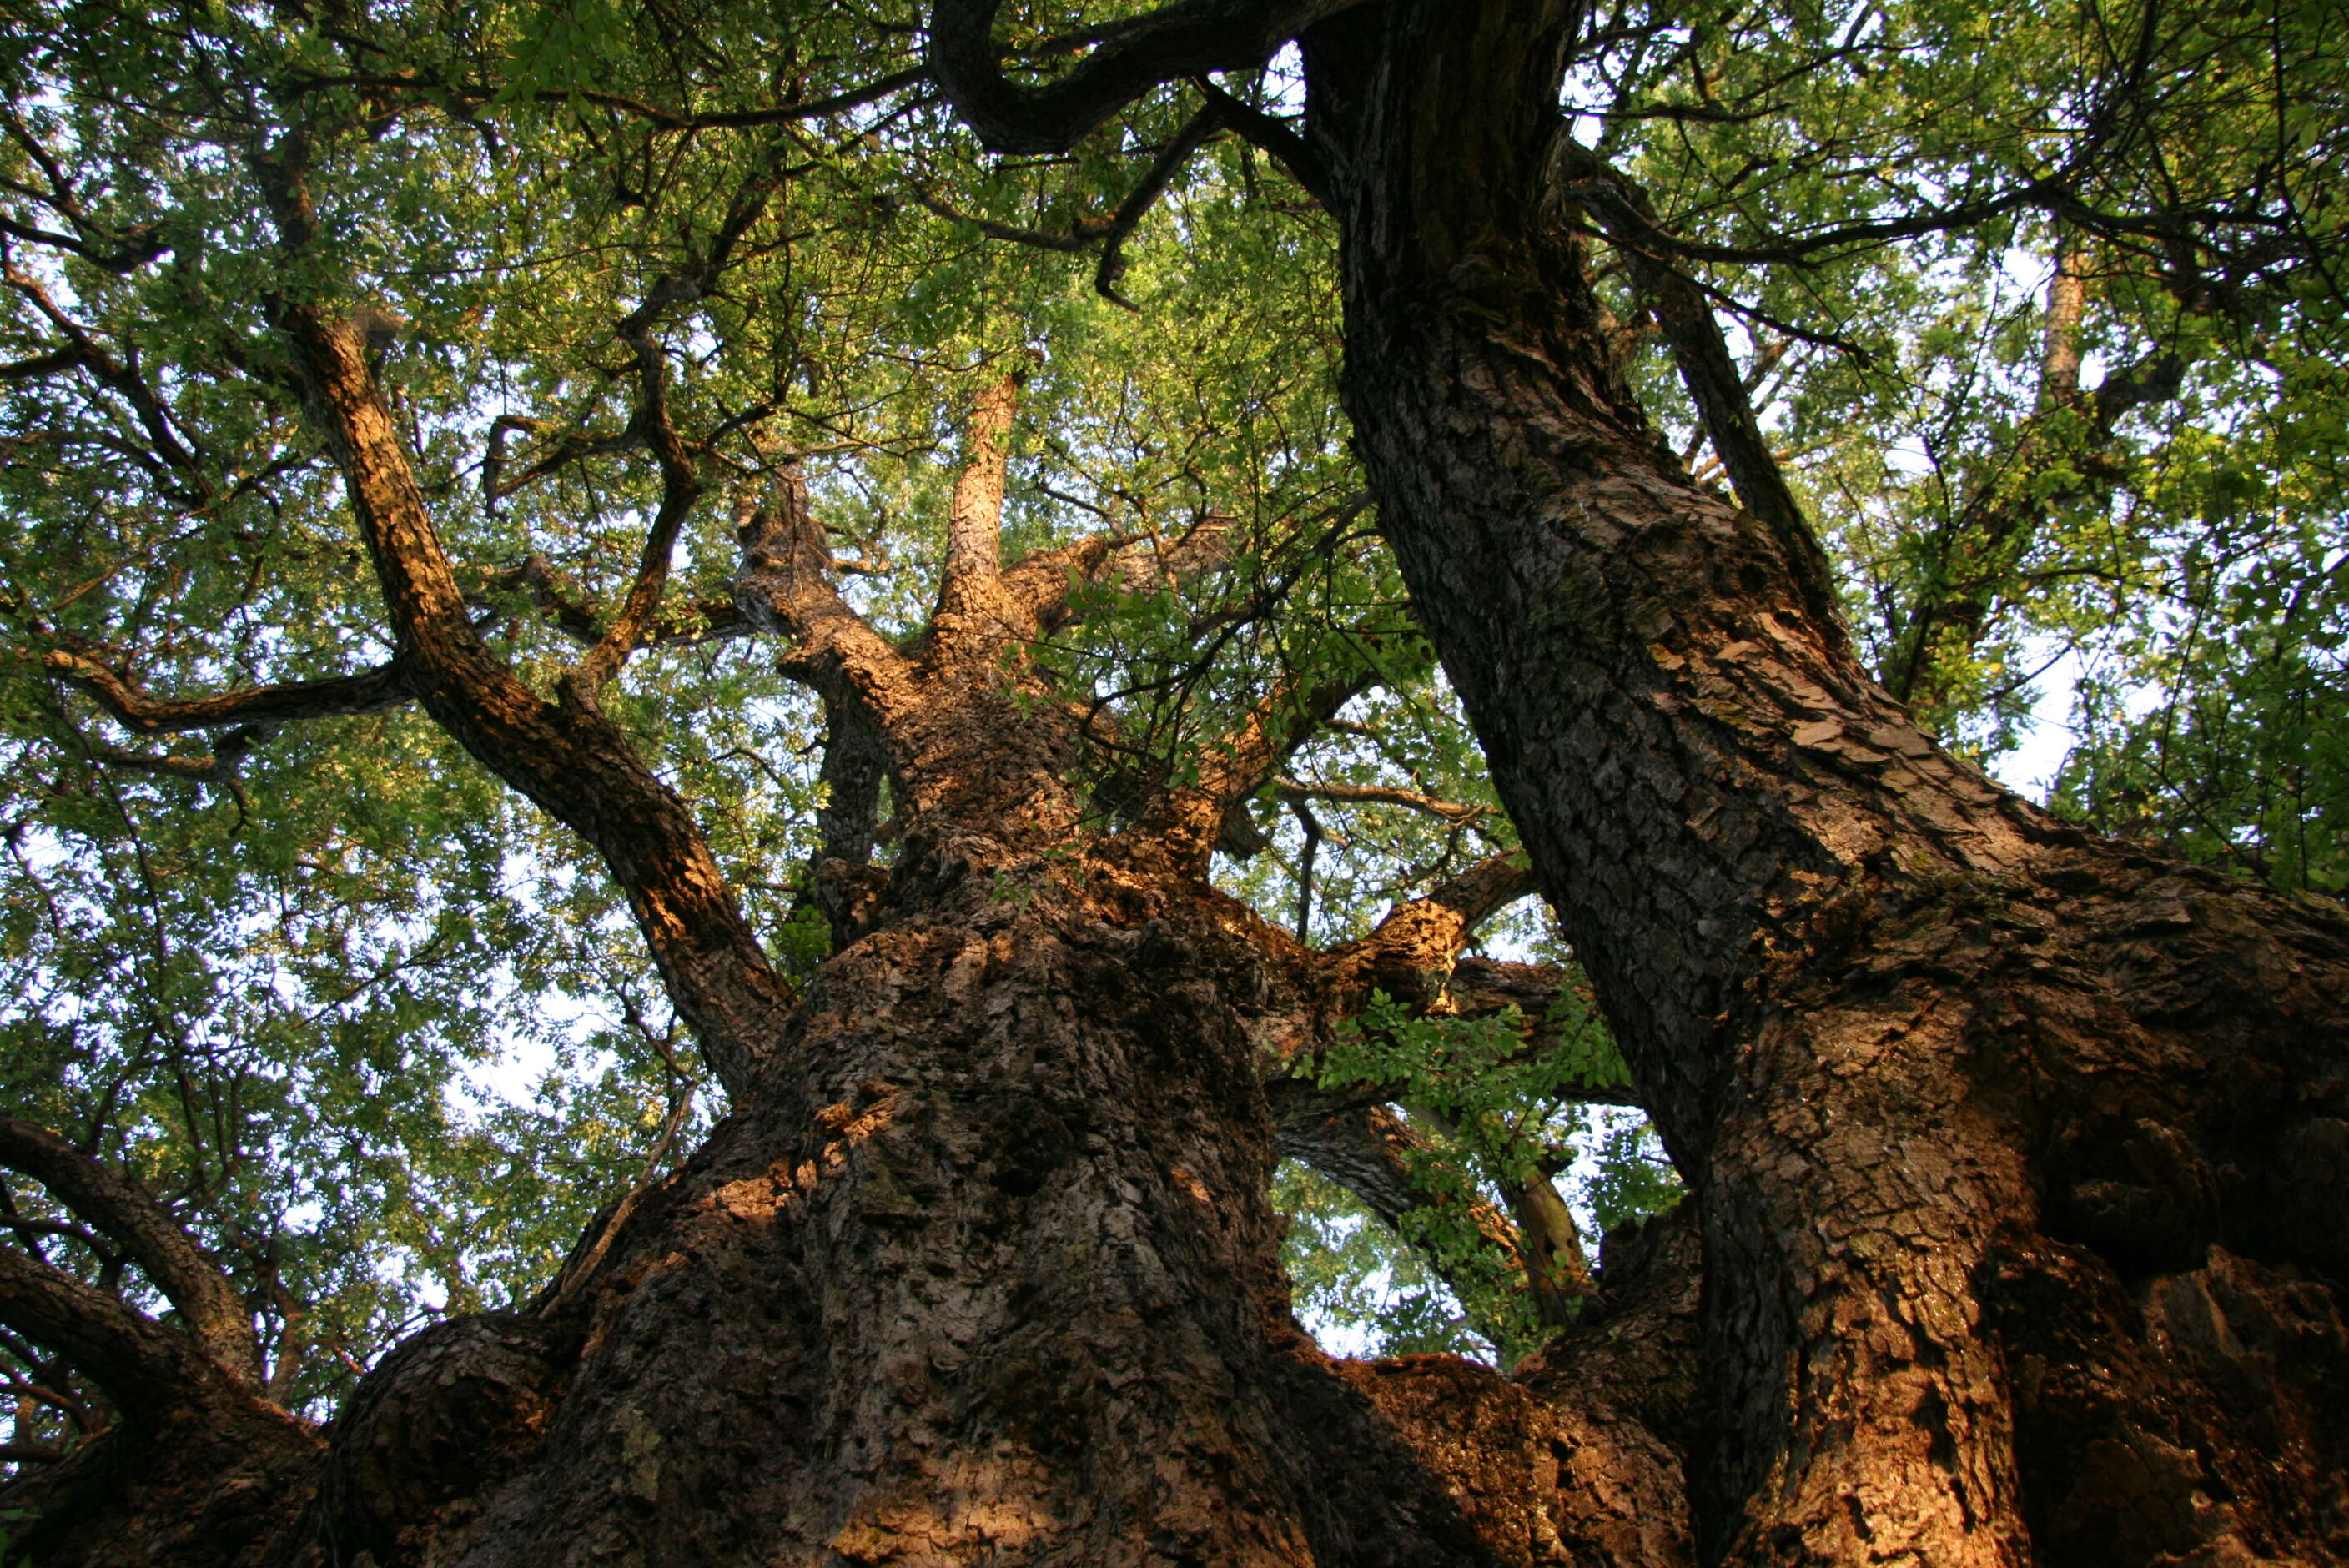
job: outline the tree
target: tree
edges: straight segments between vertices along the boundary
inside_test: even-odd
[[[849,13],[237,15],[150,22],[98,10],[34,13],[47,49],[13,98],[16,618],[46,678],[132,734],[211,733],[205,756],[101,740],[60,694],[26,719],[98,777],[211,789],[218,810],[270,816],[261,777],[299,794],[320,724],[414,705],[452,743],[593,851],[730,1108],[674,1173],[654,1156],[522,1310],[451,1316],[393,1350],[367,1375],[324,1442],[274,1406],[302,1375],[294,1310],[258,1341],[218,1258],[278,1233],[212,1220],[212,1257],[171,1212],[88,1149],[17,1125],[5,1156],[53,1205],[18,1211],[0,1315],[40,1364],[96,1387],[111,1428],[18,1476],[28,1545],[57,1561],[2187,1561],[2337,1554],[2343,922],[2306,903],[2093,838],[1998,789],[1941,749],[1861,670],[1831,583],[1695,264],[1788,267],[1812,252],[2044,210],[2122,246],[2153,244],[2170,281],[2280,288],[2322,264],[2320,222],[2283,201],[2287,245],[2235,244],[2276,198],[2212,160],[2214,189],[2140,199],[2129,180],[2163,148],[2157,85],[2202,32],[2146,17],[2112,101],[2137,129],[2023,172],[2028,136],[1913,147],[1900,211],[1816,212],[1817,233],[1700,238],[1557,112],[1560,82],[1613,68],[1591,40],[1638,40],[1693,70],[1707,126],[1819,108],[1868,19],[1773,16],[1802,93],[1723,108],[1702,26],[1551,6],[1195,3],[1060,36],[993,34],[997,6],[940,5],[920,62],[868,57],[909,34]],[[1130,462],[1076,417],[1121,374],[1130,400],[1147,323],[1122,346],[1054,292],[1050,265],[939,252],[930,216],[1050,255],[1099,246],[1102,294],[1141,224],[1211,140],[1228,130],[1283,164],[1334,220],[1347,403],[1383,536],[1694,1204],[1611,1247],[1598,1305],[1522,1154],[1491,1191],[1517,1212],[1476,1212],[1557,1333],[1509,1378],[1452,1358],[1332,1366],[1297,1329],[1277,1262],[1275,1149],[1286,1145],[1398,1215],[1454,1101],[1362,1078],[1431,1026],[1413,1015],[1495,1016],[1484,1057],[1547,1063],[1540,1090],[1605,1098],[1609,1073],[1499,1000],[1536,1001],[1558,976],[1459,961],[1472,928],[1530,883],[1506,840],[1464,857],[1463,795],[1283,771],[1371,688],[1441,704],[1361,529],[1335,433],[1316,427],[1310,387],[1196,378],[1197,418],[1138,423]],[[1347,942],[1309,947],[1319,840],[1311,801],[1377,798],[1440,824],[1421,894]],[[1287,349],[1314,342],[1311,300],[1285,294],[1319,242],[1248,202],[1182,214],[1248,304],[1286,304]],[[777,701],[759,659],[681,652],[755,635],[823,704],[823,789],[758,772],[717,707]],[[429,892],[389,933],[327,902],[322,956],[384,946],[378,979],[522,944],[483,939]],[[1260,797],[1303,802],[1293,934],[1206,877],[1217,847],[1254,843]],[[1739,505],[1699,486],[1663,449],[1625,363],[1646,312]],[[1106,481],[1005,560],[1015,420],[1068,425],[1057,467]],[[183,1081],[210,971],[155,944],[188,993],[150,1017],[38,1023],[103,1037]],[[809,808],[821,835],[803,877],[745,875],[781,849],[721,808],[730,789]],[[533,909],[474,859],[475,889],[515,927],[576,902],[582,952],[531,960],[570,975],[618,965],[595,936],[595,894],[560,884]],[[962,459],[947,494],[898,409],[960,381]],[[690,1115],[673,1041],[646,1022],[632,1057],[678,1138]],[[1301,44],[1301,129],[1262,79],[1159,91]],[[957,153],[931,86],[998,147],[1061,159],[1040,181]],[[2297,74],[2318,31],[2282,12],[2255,45]],[[1652,60],[1609,81],[1622,121],[1663,105]],[[935,561],[844,590],[850,544]],[[1947,42],[1886,102],[1946,93]],[[380,600],[352,592],[334,531],[349,529]],[[1984,635],[1988,614],[1930,607],[1911,620]],[[1271,178],[1250,156],[1222,163],[1232,191]]]
[[[2307,1181],[2340,1140],[2341,928],[2334,917],[2095,841],[1997,790],[1931,743],[1852,657],[1816,551],[1766,480],[1737,474],[1735,442],[1714,438],[1749,510],[1732,508],[1692,485],[1628,395],[1563,202],[1578,201],[1638,233],[1638,208],[1573,148],[1554,106],[1585,18],[1577,6],[1350,7],[1303,33],[1308,109],[1299,162],[1339,219],[1348,306],[1347,396],[1388,540],[1661,1131],[1703,1209],[1713,1432],[1695,1480],[1700,1554],[1757,1562],[2013,1562],[2047,1553],[2323,1550],[2313,1511],[2338,1459],[2286,1460],[2228,1421],[2220,1373],[2183,1346],[2187,1295],[2340,1268],[2340,1215]],[[932,61],[982,136],[1030,150],[1066,142],[1131,90],[1149,31],[1123,36],[1046,88],[1016,88],[975,43],[993,6],[943,7],[968,27]],[[1977,201],[2091,212],[2101,161],[2081,160]],[[2127,1275],[2173,1274],[2146,1329],[2121,1307]],[[2117,1542],[2114,1515],[2152,1506],[2178,1521],[2160,1541]],[[1191,34],[1171,11],[1156,43],[1189,70]],[[1727,391],[1686,351],[1682,368],[1699,402]],[[2279,1463],[2304,1478],[2259,1497]]]

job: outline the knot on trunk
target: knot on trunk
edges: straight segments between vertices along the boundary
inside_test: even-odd
[[[2051,1233],[2090,1245],[2126,1274],[2195,1267],[2219,1233],[2220,1196],[2218,1180],[2209,1164],[2185,1134],[2158,1121],[2139,1119],[2126,1130],[2076,1139],[2071,1151],[2077,1173],[2051,1193],[2047,1211]]]
[[[537,1448],[567,1386],[571,1366],[558,1330],[533,1318],[498,1314],[451,1319],[430,1327],[394,1349],[363,1381],[337,1424],[318,1496],[314,1539],[328,1563],[351,1563],[366,1553],[381,1568],[429,1560],[432,1538],[470,1518],[471,1501],[520,1467]]]

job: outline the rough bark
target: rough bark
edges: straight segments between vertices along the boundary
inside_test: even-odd
[[[387,1355],[336,1419],[328,1449],[244,1395],[189,1335],[142,1321],[92,1289],[0,1272],[0,1313],[87,1361],[169,1369],[177,1387],[121,1373],[141,1419],[260,1422],[244,1456],[190,1442],[212,1471],[272,1473],[271,1504],[186,1560],[307,1567],[610,1563],[1460,1564],[1637,1562],[1661,1524],[1632,1518],[1681,1462],[1668,1443],[1609,1419],[1605,1432],[1486,1370],[1440,1358],[1392,1371],[1334,1367],[1290,1318],[1268,1190],[1278,1147],[1266,1084],[1377,984],[1435,1003],[1474,923],[1526,889],[1521,865],[1487,861],[1342,952],[1317,954],[1207,885],[1206,855],[1226,814],[1270,779],[1331,692],[1277,693],[1211,751],[1213,764],[1115,833],[1089,824],[1076,764],[1081,717],[1019,653],[1065,606],[1071,576],[1120,569],[1113,540],[1001,566],[994,515],[1012,408],[1008,382],[981,401],[932,632],[893,645],[840,601],[799,474],[742,505],[737,603],[833,707],[850,786],[827,832],[845,857],[869,849],[871,779],[885,769],[905,830],[895,864],[838,931],[845,944],[786,1006],[683,810],[579,690],[539,699],[479,643],[358,346],[322,305],[286,300],[275,307],[302,359],[421,707],[486,763],[605,851],[671,989],[726,1074],[732,1109],[700,1151],[599,1222],[554,1286],[526,1311],[443,1323]],[[151,1497],[50,1509],[43,1486],[98,1463],[81,1458],[8,1493],[42,1508],[46,1562],[165,1563]]]
[[[892,892],[916,919],[886,924],[825,966],[793,1019],[784,1061],[678,1175],[646,1201],[591,1284],[545,1325],[561,1400],[529,1462],[459,1503],[478,1444],[445,1444],[459,1461],[430,1483],[442,1523],[405,1559],[473,1563],[615,1562],[1482,1562],[1453,1510],[1287,1318],[1265,1191],[1274,1146],[1253,1060],[1253,955],[1224,912],[1109,860],[1009,863],[981,842],[936,842]]]
[[[1114,562],[1111,540],[1003,569],[984,504],[961,511],[935,634],[895,646],[840,602],[796,475],[743,512],[742,614],[791,644],[784,668],[870,718],[905,824],[896,866],[802,996],[774,981],[685,811],[595,710],[592,679],[541,700],[479,643],[350,327],[315,302],[277,301],[381,582],[406,676],[428,715],[603,851],[734,1098],[709,1144],[633,1205],[535,1312],[443,1325],[385,1358],[315,1460],[180,1336],[20,1270],[0,1277],[0,1306],[136,1387],[158,1367],[189,1397],[130,1401],[121,1446],[94,1445],[10,1501],[134,1452],[317,1493],[294,1537],[264,1509],[185,1561],[403,1564],[654,1563],[2281,1563],[2340,1558],[2349,1364],[2337,1285],[2349,1267],[2348,921],[2078,835],[1940,754],[1851,663],[1791,537],[1692,486],[1624,389],[1554,189],[1557,83],[1580,13],[1562,3],[1178,4],[1136,20],[1057,85],[1005,85],[978,3],[941,7],[932,65],[968,117],[999,141],[1056,149],[1151,80],[1255,58],[1308,18],[1309,143],[1282,146],[1334,206],[1343,238],[1350,401],[1385,530],[1695,1202],[1609,1250],[1596,1307],[1514,1380],[1444,1358],[1333,1366],[1288,1318],[1266,1190],[1278,1143],[1264,1077],[1366,984],[1440,998],[1467,901],[1432,900],[1365,946],[1320,959],[1206,888],[1200,872],[1232,804],[1274,776],[1300,694],[1286,693],[1122,833],[1093,831],[1071,785],[1078,738],[1042,677],[1001,656],[1065,611],[1065,583]],[[175,1561],[154,1497],[109,1513],[88,1489],[40,1518],[49,1562]],[[251,1435],[144,1450],[181,1408]],[[657,613],[658,538],[649,545],[621,651]],[[308,220],[290,175],[274,186],[290,244]],[[973,439],[974,498],[1003,447]]]
[[[624,731],[596,707],[595,692],[649,623],[666,572],[666,552],[695,492],[676,472],[677,453],[663,450],[664,494],[638,583],[621,618],[551,700],[532,690],[481,641],[367,360],[364,335],[347,314],[314,298],[274,300],[272,313],[293,349],[313,417],[341,473],[354,521],[375,571],[408,683],[421,707],[475,758],[596,848],[625,893],[678,1012],[694,1030],[717,1076],[731,1090],[750,1081],[789,1003],[789,989],[769,964],[684,801],[646,767]],[[305,185],[309,141],[297,132],[253,162],[287,257],[306,263],[316,243],[316,220]]]
[[[297,1537],[295,1522],[316,1473],[322,1444],[313,1429],[253,1396],[249,1363],[235,1370],[211,1358],[198,1336],[155,1323],[109,1294],[16,1251],[0,1247],[0,1323],[65,1357],[104,1388],[117,1420],[60,1460],[26,1467],[0,1491],[9,1550],[35,1561],[93,1564],[169,1563],[192,1568],[264,1568],[288,1556]]]
[[[589,1282],[541,1315],[443,1326],[388,1358],[340,1420],[313,1526],[317,1563],[364,1546],[381,1564],[698,1563],[1634,1563],[1686,1561],[1677,1447],[1611,1405],[1585,1416],[1575,1402],[1622,1350],[1673,1331],[1588,1333],[1545,1357],[1547,1394],[1447,1357],[1369,1366],[1330,1364],[1290,1320],[1266,1192],[1277,1148],[1262,1078],[1264,1047],[1310,1015],[1288,939],[1129,840],[1105,840],[1077,859],[1006,853],[988,837],[952,835],[896,872],[879,926],[818,973],[768,1077],[685,1167],[646,1197]],[[1685,1316],[1693,1279],[1681,1258],[1664,1306]],[[1662,1319],[1624,1289],[1625,1321]]]
[[[1692,485],[1618,380],[1579,257],[1549,193],[1552,103],[1574,5],[1392,4],[1330,22],[1307,36],[1311,136],[1339,180],[1348,328],[1347,394],[1386,531],[1532,854],[1704,1218],[1708,1408],[1694,1487],[1702,1555],[1750,1563],[2325,1561],[2342,1551],[2338,1452],[2298,1446],[2297,1431],[2344,1430],[2336,1287],[2349,1264],[2349,1213],[2311,1180],[2349,1135],[2349,921],[2080,835],[1938,751],[1807,606],[1804,565],[1775,530]],[[2232,1288],[2305,1357],[2210,1350],[2205,1307]]]

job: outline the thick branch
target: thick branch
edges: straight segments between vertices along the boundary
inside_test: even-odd
[[[1196,783],[1172,789],[1143,815],[1144,829],[1159,834],[1175,853],[1203,861],[1225,834],[1226,817],[1247,800],[1312,734],[1353,697],[1376,684],[1376,673],[1367,670],[1310,688],[1288,680],[1254,705],[1223,737],[1200,748]]]
[[[1222,802],[1242,799],[1261,788],[1288,758],[1347,703],[1376,684],[1376,671],[1366,670],[1309,687],[1287,680],[1253,707],[1225,736],[1203,748],[1204,760],[1200,769],[1201,788]]]
[[[78,655],[58,649],[47,655],[47,668],[81,686],[126,727],[147,734],[182,732],[243,725],[264,726],[379,711],[409,702],[415,696],[409,667],[397,659],[354,676],[292,682],[189,699],[157,699],[106,667]]]
[[[1523,1183],[1497,1182],[1516,1227],[1516,1251],[1535,1299],[1537,1315],[1544,1324],[1559,1327],[1574,1319],[1574,1304],[1595,1294],[1595,1285],[1582,1236],[1571,1211],[1549,1177],[1537,1171]]]
[[[737,500],[735,521],[743,558],[734,583],[735,602],[755,627],[797,645],[782,662],[782,670],[838,701],[862,700],[885,717],[892,694],[911,670],[895,647],[843,600],[831,581],[832,561],[810,507],[805,473],[794,460],[774,476],[761,496],[747,492]]]
[[[1326,207],[1336,201],[1337,186],[1329,165],[1300,133],[1285,121],[1237,98],[1203,77],[1194,82],[1209,102],[1223,108],[1226,123],[1252,145],[1280,161],[1305,190]]]
[[[2085,280],[2080,246],[2076,238],[2067,233],[2058,242],[2045,310],[2040,399],[2043,407],[2068,405],[2078,396],[2081,356],[2080,328],[2085,303]]]
[[[933,623],[936,649],[949,658],[988,655],[1010,634],[1001,582],[1000,522],[1008,471],[1009,435],[1025,372],[1017,370],[988,383],[977,399],[967,423],[965,463],[954,489],[948,518],[948,543],[937,608]]]
[[[1804,609],[1822,628],[1839,628],[1842,619],[1831,564],[1789,487],[1754,414],[1744,377],[1738,370],[1704,291],[1649,242],[1659,233],[1644,191],[1561,131],[1556,148],[1560,170],[1623,257],[1672,351],[1677,368],[1743,507],[1767,527],[1803,589]]]
[[[1365,995],[1374,988],[1405,1002],[1430,1003],[1443,995],[1458,956],[1477,925],[1514,902],[1537,891],[1537,882],[1521,851],[1489,856],[1422,896],[1393,910],[1367,937],[1330,951],[1320,962],[1342,995]]]
[[[816,813],[821,856],[862,866],[871,860],[876,843],[880,796],[889,764],[887,743],[867,711],[860,703],[827,703],[827,726],[821,780],[825,796]]]
[[[1006,153],[1064,152],[1121,108],[1162,84],[1210,72],[1258,67],[1305,26],[1361,0],[1181,0],[1123,24],[1076,66],[1048,85],[1024,88],[1006,78],[992,28],[1001,0],[937,0],[931,12],[927,56],[929,70],[964,122],[991,148]]]
[[[1231,553],[1234,521],[1227,516],[1211,513],[1170,542],[1125,536],[1111,531],[1097,532],[1063,546],[1030,554],[1003,573],[1005,592],[1029,637],[1045,637],[1076,624],[1082,617],[1071,596],[1080,589],[1114,588],[1126,593],[1143,593],[1184,583],[1225,562]]]
[[[60,1357],[98,1383],[129,1419],[152,1424],[190,1408],[214,1404],[233,1397],[238,1387],[228,1371],[188,1337],[145,1318],[112,1295],[6,1246],[0,1246],[0,1321]]]
[[[755,1064],[776,1042],[791,993],[761,952],[688,810],[641,761],[625,733],[588,705],[542,701],[481,642],[413,475],[401,440],[369,370],[363,338],[348,319],[311,301],[279,301],[272,313],[293,346],[316,418],[326,436],[385,598],[401,662],[413,669],[418,697],[431,717],[480,761],[596,847],[623,889],[679,1013],[694,1029],[720,1079],[732,1093],[746,1089]],[[288,161],[254,160],[287,253],[305,258],[316,222],[298,174],[301,141],[289,137]]]
[[[1309,1091],[1276,1095],[1273,1101],[1281,1152],[1349,1191],[1399,1235],[1413,1235],[1405,1218],[1414,1211],[1467,1204],[1472,1223],[1493,1251],[1495,1260],[1518,1276],[1534,1299],[1537,1319],[1553,1327],[1573,1321],[1574,1302],[1593,1293],[1590,1273],[1572,1215],[1546,1178],[1503,1186],[1507,1209],[1429,1181],[1424,1171],[1439,1156],[1388,1104],[1325,1106]],[[1426,1259],[1464,1303],[1475,1300],[1475,1281],[1460,1273],[1461,1259],[1424,1247]]]
[[[196,1342],[235,1380],[250,1381],[259,1355],[248,1311],[224,1275],[201,1252],[161,1205],[135,1182],[84,1154],[50,1131],[11,1117],[0,1116],[0,1162],[39,1181],[58,1201],[89,1224],[116,1240],[181,1313]]]
[[[1324,1093],[1299,1080],[1282,1080],[1268,1088],[1282,1156],[1299,1161],[1352,1193],[1390,1226],[1424,1202],[1411,1167],[1410,1152],[1425,1146],[1390,1106],[1382,1103],[1330,1102]],[[1492,1229],[1506,1235],[1511,1228],[1497,1212],[1491,1216]]]
[[[812,898],[832,929],[835,949],[843,948],[863,934],[886,874],[870,864],[878,836],[880,796],[891,762],[888,740],[863,701],[846,696],[826,701],[826,733],[820,780],[823,797],[815,815],[820,844],[811,864]]]

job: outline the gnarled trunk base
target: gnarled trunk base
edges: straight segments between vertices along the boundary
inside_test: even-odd
[[[322,1554],[365,1546],[379,1564],[734,1563],[1402,1564],[1651,1561],[1652,1542],[1683,1541],[1676,1455],[1648,1434],[1558,1417],[1529,1387],[1444,1357],[1376,1367],[1334,1367],[1289,1317],[1268,1193],[1276,1150],[1257,1056],[1271,998],[1250,925],[1212,895],[1104,861],[1002,865],[966,841],[899,874],[894,922],[826,966],[793,1021],[790,1062],[632,1213],[599,1266],[540,1318],[479,1319],[434,1330],[386,1359],[338,1428],[316,1524]]]

